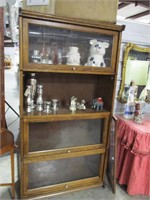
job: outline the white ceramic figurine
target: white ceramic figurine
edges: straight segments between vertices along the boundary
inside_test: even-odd
[[[106,52],[106,48],[110,47],[109,46],[109,43],[105,42],[101,42],[96,40],[97,39],[92,39],[94,40],[90,40],[91,47],[90,48],[90,54],[88,58],[87,63],[86,65],[91,66],[104,67],[106,66],[104,60],[104,56]]]

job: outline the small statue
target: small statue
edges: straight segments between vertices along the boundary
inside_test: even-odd
[[[103,101],[101,97],[97,97],[99,98],[93,100],[92,103],[93,104],[92,107],[97,111],[104,109],[103,108]]]
[[[72,96],[71,99],[71,103],[69,108],[71,111],[75,111],[77,107],[76,108],[77,105],[76,100],[77,102],[77,98],[74,96]]]
[[[123,114],[124,118],[128,119],[132,119],[134,115],[134,106],[135,104],[131,102],[127,103],[125,105],[124,116]]]
[[[101,67],[105,67],[106,65],[104,60],[104,56],[106,52],[106,48],[110,47],[109,46],[109,43],[105,42],[98,41],[95,39],[91,40],[90,41],[90,46],[91,44],[90,50],[90,54],[87,60],[87,61],[86,65],[91,66]]]
[[[134,122],[137,123],[142,123],[143,121],[142,108],[141,109],[142,105],[138,102],[136,102],[135,105],[134,118]]]
[[[67,54],[67,65],[80,65],[80,53],[78,51],[78,47],[72,46],[73,47],[69,47],[69,52]]]
[[[137,97],[137,93],[138,87],[136,85],[134,80],[131,80],[129,88],[129,94],[128,99],[128,103],[130,103],[130,102],[134,103],[134,101],[135,101]]]
[[[86,110],[85,102],[86,104],[85,100],[81,100],[81,103],[77,102],[76,107],[78,108],[76,109],[82,110]]]

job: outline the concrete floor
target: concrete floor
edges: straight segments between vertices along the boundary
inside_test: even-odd
[[[42,199],[44,200],[48,199],[55,200],[148,200],[149,198],[150,197],[138,195],[136,196],[130,196],[126,193],[125,188],[123,188],[118,185],[117,184],[117,189],[116,194],[113,194],[108,183],[106,183],[106,187],[105,188],[101,187],[94,188],[77,192],[74,192],[57,196],[51,197],[46,197]],[[18,68],[14,67],[8,70],[5,70],[5,91],[6,101],[14,108],[17,113],[19,113],[19,86],[17,69]],[[6,112],[6,117],[8,128],[9,129],[15,133],[15,142],[19,144],[19,119],[17,115],[10,109]],[[4,183],[10,180],[10,159],[9,155],[7,155],[0,158],[0,182]],[[15,181],[16,199],[19,199],[19,175],[18,170],[19,156],[18,149],[15,154]],[[11,187],[0,187],[0,200],[7,200],[11,199]],[[6,105],[6,109],[7,111],[7,107]]]

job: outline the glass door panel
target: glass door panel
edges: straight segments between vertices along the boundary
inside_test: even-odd
[[[102,142],[102,134],[104,119],[98,120],[100,119],[95,119],[97,120],[81,120],[57,122],[39,123],[29,123],[29,152],[48,150],[60,149],[64,148],[89,145],[101,144]]]
[[[31,189],[41,187],[63,183],[76,180],[80,180],[99,176],[99,168],[101,155],[91,155],[89,156],[85,156],[72,158],[66,159],[54,160],[42,162],[34,163],[30,163],[28,166],[28,173],[29,171],[28,178],[28,189]]]
[[[29,62],[38,64],[59,65],[74,65],[104,67],[104,66],[109,67],[111,66],[112,49],[113,41],[113,36],[104,34],[91,32],[87,32],[72,30],[65,29],[46,26],[33,24],[30,23],[28,27],[29,31],[28,35],[29,41],[28,39],[29,45]],[[104,57],[104,62],[97,61],[97,54],[99,57],[98,59],[102,60],[103,55]],[[89,49],[92,45],[92,50]],[[92,56],[94,53],[94,57]]]

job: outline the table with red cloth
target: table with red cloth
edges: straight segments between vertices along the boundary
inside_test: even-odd
[[[117,123],[117,168],[116,175],[119,182],[119,184],[126,185],[127,185],[127,193],[130,195],[146,195],[150,196],[150,115],[146,114],[148,115],[144,115],[143,123],[141,124],[137,124],[132,121],[134,120],[131,120],[123,118],[123,116],[119,115],[116,116],[118,120]]]

